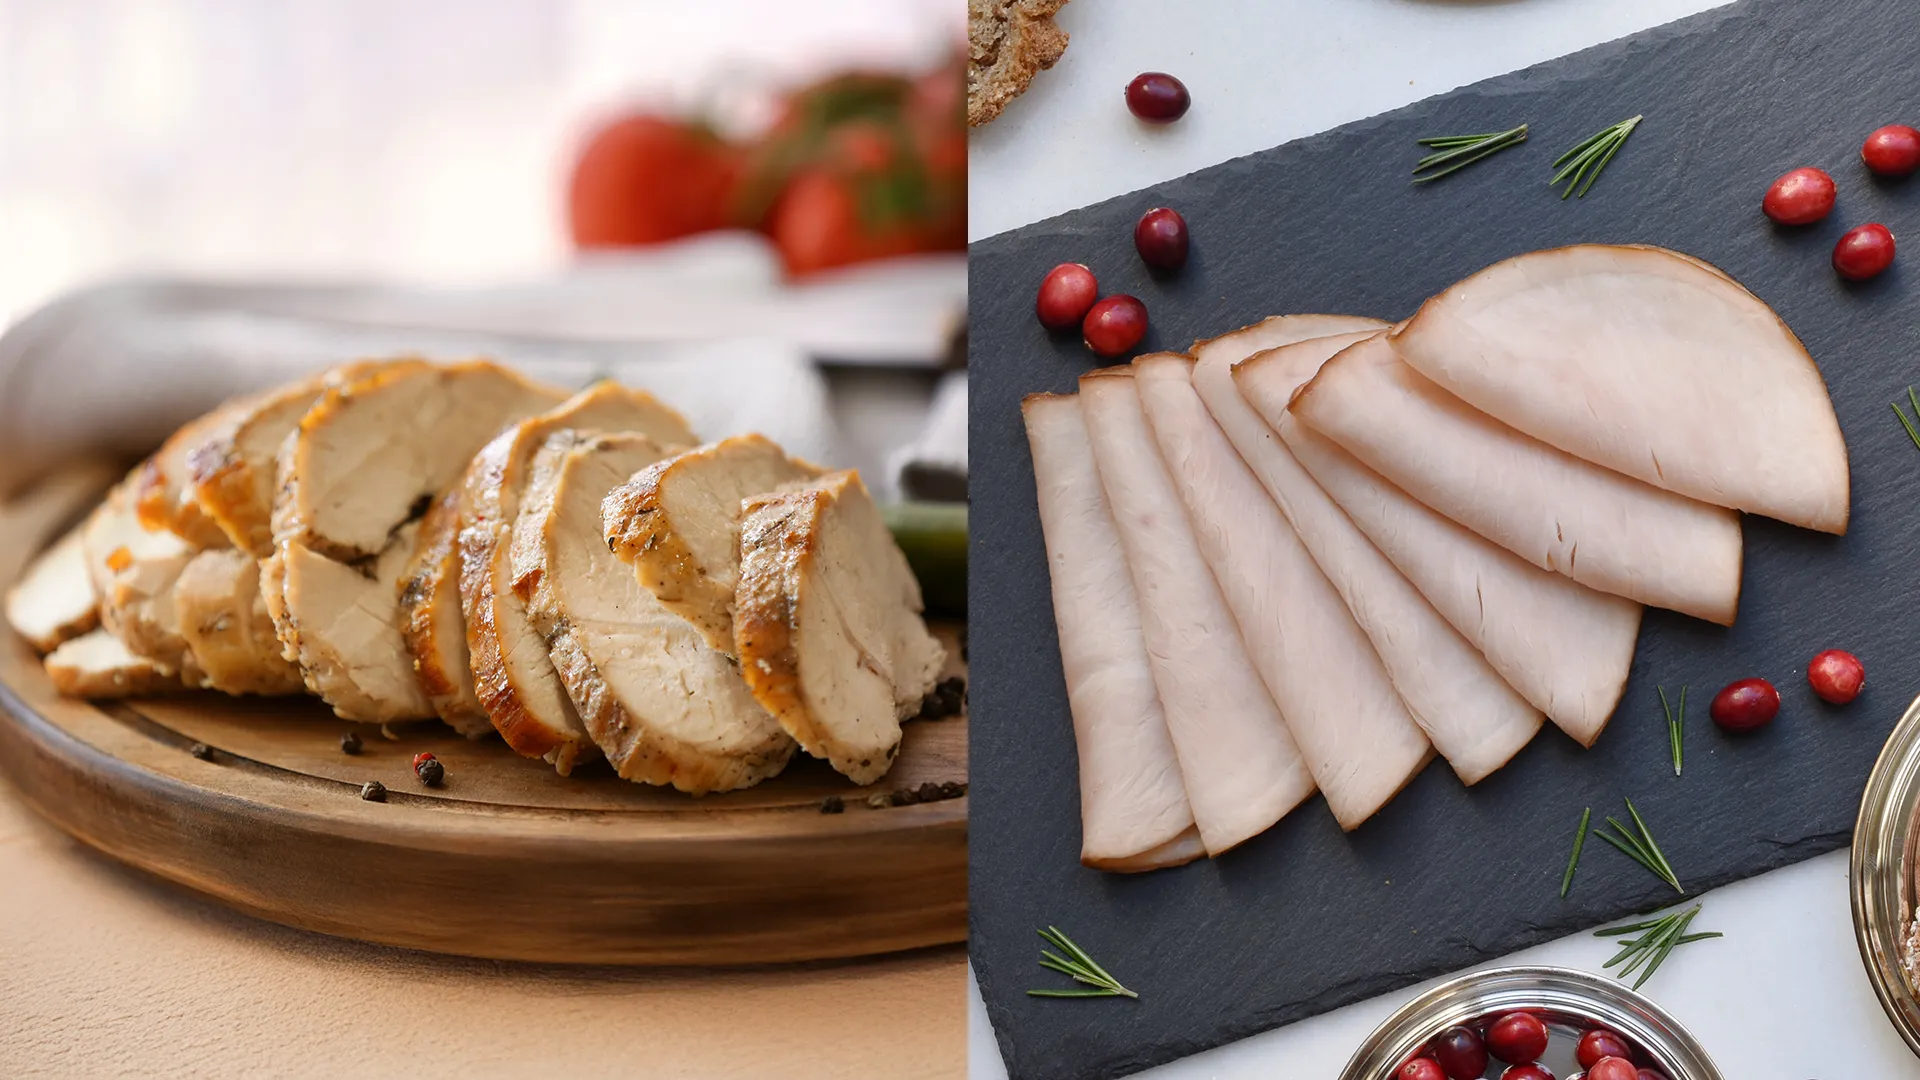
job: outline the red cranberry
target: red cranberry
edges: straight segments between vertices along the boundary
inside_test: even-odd
[[[1622,1037],[1606,1029],[1594,1029],[1583,1034],[1576,1047],[1576,1059],[1582,1068],[1591,1069],[1598,1060],[1606,1057],[1631,1058],[1633,1052]]]
[[[1189,236],[1186,222],[1183,216],[1173,209],[1162,207],[1148,210],[1138,221],[1134,234],[1135,247],[1143,261],[1156,269],[1171,270],[1180,268],[1187,260],[1189,249]]]
[[[1859,695],[1864,685],[1865,673],[1862,662],[1850,652],[1831,648],[1816,655],[1808,664],[1808,679],[1815,694],[1825,701],[1834,704],[1847,704]]]
[[[1486,1038],[1486,1046],[1493,1056],[1504,1062],[1515,1064],[1533,1063],[1547,1050],[1549,1035],[1544,1023],[1528,1012],[1513,1012],[1500,1017],[1489,1029]]]
[[[1501,1073],[1500,1080],[1555,1080],[1553,1074],[1543,1066],[1536,1063],[1528,1063],[1509,1067]]]
[[[1832,177],[1822,169],[1811,167],[1793,169],[1775,180],[1765,193],[1762,205],[1763,212],[1772,220],[1782,225],[1805,225],[1821,220],[1829,214],[1835,204],[1836,188]]]
[[[1478,1032],[1467,1026],[1455,1026],[1441,1033],[1433,1042],[1432,1055],[1451,1080],[1478,1080],[1484,1075],[1488,1062],[1488,1053],[1484,1042]]]
[[[1628,1060],[1619,1056],[1607,1056],[1601,1058],[1588,1068],[1585,1080],[1638,1080],[1638,1069]]]
[[[1760,678],[1748,678],[1731,683],[1714,696],[1710,706],[1710,717],[1723,730],[1734,733],[1744,733],[1754,731],[1768,724],[1777,714],[1780,704],[1779,692],[1770,682]]]
[[[1077,263],[1063,263],[1050,270],[1041,283],[1036,297],[1036,313],[1041,323],[1050,330],[1063,331],[1079,325],[1097,298],[1097,280],[1088,267]]]
[[[1905,177],[1920,169],[1920,131],[1908,125],[1889,125],[1877,129],[1868,136],[1862,147],[1862,158],[1867,168],[1878,175],[1894,178]]]
[[[1083,339],[1087,347],[1103,357],[1114,358],[1124,355],[1136,347],[1144,336],[1148,325],[1147,310],[1142,302],[1132,296],[1114,295],[1098,300],[1087,313],[1082,325]]]
[[[1668,1080],[1668,1077],[1663,1073],[1655,1069],[1642,1067],[1637,1071],[1637,1080]]]
[[[1449,1080],[1440,1065],[1431,1058],[1423,1057],[1410,1060],[1394,1074],[1394,1080]]]
[[[1895,237],[1884,224],[1870,223],[1855,228],[1843,235],[1834,248],[1832,262],[1835,269],[1842,277],[1855,281],[1869,279],[1885,271],[1893,262],[1895,255]]]
[[[1129,110],[1139,119],[1156,123],[1168,123],[1180,119],[1189,109],[1191,100],[1188,90],[1180,80],[1169,74],[1158,72],[1146,72],[1135,77],[1126,87],[1125,96]]]

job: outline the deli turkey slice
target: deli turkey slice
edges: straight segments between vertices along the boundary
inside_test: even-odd
[[[1525,434],[1584,459],[1673,492],[1831,533],[1846,531],[1850,480],[1846,448],[1823,378],[1802,344],[1769,307],[1726,275],[1689,257],[1647,247],[1582,245],[1521,255],[1483,270],[1430,299],[1394,336],[1395,348],[1408,364],[1468,404]]]
[[[831,472],[800,489],[759,495],[745,501],[740,530],[741,566],[734,611],[735,650],[741,671],[756,698],[804,748],[859,784],[871,783],[887,772],[901,745],[901,721],[917,714],[946,660],[944,649],[923,624],[920,585],[856,472]]]
[[[1101,484],[1078,397],[1036,393],[1023,400],[1022,411],[1034,464],[1039,514],[1046,545],[1055,618],[1078,759],[1082,820],[1082,864],[1101,869],[1143,870],[1184,862],[1204,854],[1148,659],[1139,602]]]
[[[695,628],[658,602],[606,546],[600,533],[601,503],[611,489],[668,452],[645,435],[563,433],[551,437],[539,452],[514,540],[517,579],[531,584],[528,611],[534,626],[551,648],[553,662],[591,736],[623,778],[700,794],[744,788],[779,773],[792,755],[795,743],[753,697],[730,657],[710,647]]]
[[[1627,681],[1643,609],[1639,603],[1588,588],[1562,575],[1539,568],[1440,515],[1398,489],[1332,442],[1282,411],[1277,430],[1299,462],[1355,523],[1512,687],[1579,743],[1591,747],[1612,714]]]
[[[500,730],[520,752],[540,758],[553,748],[520,727],[529,709],[549,718],[556,729],[570,731],[579,728],[542,648],[532,647],[523,598],[513,594],[509,584],[508,542],[533,456],[548,436],[563,429],[637,431],[667,446],[690,444],[694,436],[681,416],[649,394],[602,381],[548,411],[523,420],[498,434],[470,460],[459,478],[425,515],[399,597],[401,626],[420,684],[440,718],[473,739]]]
[[[1296,736],[1275,704],[1274,692],[1292,688],[1288,663],[1301,653],[1284,651],[1277,609],[1290,584],[1301,566],[1316,574],[1304,552],[1286,560],[1299,545],[1271,505],[1235,505],[1255,546],[1225,569],[1225,584],[1216,581],[1201,542],[1218,556],[1225,537],[1190,526],[1175,479],[1162,458],[1130,370],[1114,369],[1081,376],[1079,394],[1101,481],[1140,604],[1143,638],[1196,823],[1209,854],[1218,855],[1270,827],[1314,791],[1315,778]],[[1243,633],[1228,599],[1261,616]],[[1347,789],[1336,784],[1329,797],[1341,798]],[[1297,737],[1306,742],[1315,732],[1302,728]]]
[[[1240,364],[1238,388],[1234,366],[1221,354],[1195,364],[1193,383],[1216,420],[1290,522],[1377,652],[1393,685],[1420,726],[1464,783],[1474,784],[1505,764],[1537,734],[1544,720],[1443,617],[1355,525],[1299,463],[1262,417],[1285,416],[1284,403],[1331,356],[1367,334],[1350,334],[1310,340],[1258,353]],[[1248,395],[1265,407],[1258,414],[1241,395],[1257,383],[1260,392]]]
[[[1244,328],[1214,337],[1195,341],[1186,354],[1198,362],[1219,362],[1223,359],[1230,364],[1262,351],[1317,338],[1389,329],[1390,324],[1381,320],[1361,316],[1313,314],[1274,315]]]
[[[420,685],[400,629],[398,594],[424,511],[455,480],[473,456],[502,427],[558,403],[565,395],[482,360],[450,365],[406,360],[380,367],[363,377],[328,389],[303,417],[280,451],[273,516],[275,553],[263,564],[262,592],[286,656],[298,665],[308,687],[346,720],[381,722],[434,717],[433,704]]]
[[[634,568],[638,580],[665,606],[694,625],[713,647],[731,655],[735,647],[732,610],[739,576],[739,533],[742,500],[810,482],[825,470],[790,456],[765,436],[750,433],[693,449],[645,468],[608,494],[603,513],[604,543]]]
[[[1581,459],[1525,435],[1471,408],[1401,362],[1387,335],[1355,343],[1327,363],[1293,400],[1291,411],[1417,500],[1542,568],[1558,572],[1593,588],[1725,625],[1733,623],[1741,584],[1742,548],[1738,514],[1651,486]]]

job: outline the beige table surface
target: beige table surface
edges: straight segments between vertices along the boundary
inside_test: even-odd
[[[965,1075],[965,949],[953,946],[873,960],[740,970],[569,968],[453,958],[370,945],[286,928],[234,912],[101,857],[42,820],[0,780],[0,1080],[124,1078],[461,1078],[530,1077],[731,1080],[931,1080]],[[40,535],[91,497],[88,478],[78,470],[69,481],[0,507],[0,534]],[[18,567],[0,565],[0,581],[11,581]]]

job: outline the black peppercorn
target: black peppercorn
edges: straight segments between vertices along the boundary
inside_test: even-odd
[[[916,792],[910,789],[896,789],[891,795],[892,805],[899,806],[912,805],[920,801]]]
[[[214,756],[213,748],[202,742],[196,742],[190,747],[189,752],[194,758],[204,761],[212,761]]]
[[[355,732],[348,732],[340,738],[340,748],[344,754],[357,755],[361,752],[363,746],[360,736]]]
[[[387,789],[380,781],[369,781],[364,784],[359,795],[365,801],[384,802],[387,796]]]
[[[966,784],[961,782],[945,782],[940,785],[941,797],[950,799],[963,796],[966,792]]]
[[[920,801],[925,802],[937,801],[944,797],[942,792],[941,785],[931,781],[923,783],[918,789],[917,793]]]
[[[845,804],[843,798],[839,796],[828,796],[823,799],[820,806],[820,813],[825,814],[839,814],[845,811]]]
[[[417,765],[415,769],[418,778],[426,785],[430,787],[437,787],[441,785],[445,776],[445,769],[441,762],[436,758],[429,757]]]
[[[965,702],[965,680],[955,677],[941,681],[923,700],[920,717],[924,719],[939,719],[960,714],[963,710]]]

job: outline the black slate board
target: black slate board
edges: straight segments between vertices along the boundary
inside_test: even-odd
[[[1829,270],[1829,249],[1845,227],[1875,219],[1920,245],[1920,182],[1877,184],[1859,166],[1859,141],[1880,123],[1920,121],[1920,27],[1911,0],[1749,0],[979,242],[971,251],[972,539],[971,960],[1013,1077],[1116,1077],[1676,899],[1671,890],[1606,845],[1590,843],[1570,899],[1556,895],[1581,808],[1616,814],[1632,796],[1690,890],[1705,890],[1846,844],[1866,774],[1893,722],[1920,686],[1920,456],[1887,408],[1920,374],[1920,315],[1910,266],[1850,287]],[[1777,308],[1826,372],[1853,461],[1853,529],[1840,539],[1749,517],[1742,613],[1732,630],[1649,611],[1624,703],[1592,752],[1549,730],[1507,768],[1469,792],[1437,761],[1377,818],[1349,837],[1316,800],[1226,858],[1144,876],[1107,875],[1080,868],[1075,761],[1019,399],[1029,391],[1070,391],[1091,357],[1072,338],[1047,338],[1031,314],[1035,284],[1058,261],[1088,262],[1107,291],[1140,295],[1155,321],[1144,349],[1175,348],[1280,312],[1340,312],[1400,318],[1449,282],[1516,252],[1578,242],[1648,242],[1687,251],[1723,267]],[[1022,992],[1061,979],[1037,967],[1037,927],[1057,923],[1143,997],[1137,1002],[1032,999]],[[1504,129],[1526,120],[1532,141],[1428,187],[1406,183],[1420,136]],[[1775,230],[1757,211],[1766,184],[1789,167],[1823,164],[1842,189],[1834,216],[1806,230]],[[1553,157],[1600,127],[1640,112],[1648,117],[1585,200],[1562,201],[1545,184]],[[1781,687],[1785,707],[1769,731],[1740,741],[1718,734],[1705,718],[1708,697],[1729,680],[1760,673]],[[1131,250],[1131,224],[1154,205],[1179,207],[1193,225],[1193,261],[1176,277],[1150,278]],[[1844,710],[1818,703],[1803,680],[1806,659],[1833,645],[1856,651],[1869,669],[1868,691]],[[1654,685],[1692,684],[1687,770],[1674,779]]]

